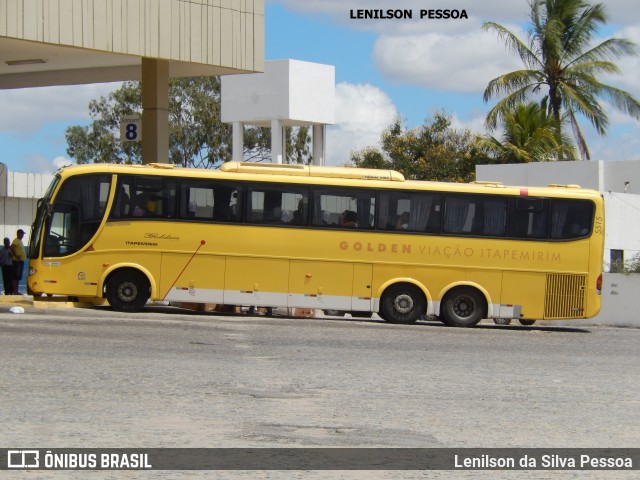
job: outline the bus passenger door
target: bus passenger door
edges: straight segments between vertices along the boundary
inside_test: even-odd
[[[352,310],[352,295],[354,271],[353,263],[322,261],[301,261],[291,260],[290,267],[288,306],[293,307],[325,309],[332,309],[348,311]]]

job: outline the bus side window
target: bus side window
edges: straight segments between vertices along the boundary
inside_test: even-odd
[[[508,217],[508,224],[509,236],[520,238],[538,238],[542,239],[548,237],[548,230],[549,204],[548,200],[540,198],[519,197],[512,200]]]
[[[444,233],[463,234],[471,232],[471,227],[475,214],[475,205],[472,201],[471,197],[454,195],[446,195],[445,202],[444,222],[443,229]]]
[[[219,222],[233,222],[237,221],[237,216],[232,206],[236,204],[238,187],[234,185],[230,185],[207,180],[185,179],[181,182],[180,193],[180,204],[179,217],[184,219]]]
[[[347,191],[339,189],[319,188],[313,192],[314,207],[312,218],[312,225],[322,227],[335,227],[365,229],[369,230],[374,228],[375,198],[374,194],[367,191],[360,192],[354,191]]]
[[[556,239],[568,239],[585,237],[591,232],[594,206],[592,202],[579,200],[553,200],[551,208],[551,238]]]
[[[502,236],[505,234],[506,224],[507,208],[506,199],[502,198],[487,198],[483,200],[483,227],[482,234],[488,236]]]
[[[116,194],[113,205],[111,214],[110,216],[114,218],[126,218],[129,214],[130,206],[130,198],[125,189],[124,185],[119,185]]]
[[[169,179],[157,176],[118,175],[118,184],[112,208],[108,219],[133,218],[176,218],[176,203],[177,183],[175,179]]]
[[[439,232],[440,226],[440,195],[430,192],[399,192],[389,191],[379,193],[378,220],[378,228],[382,230],[405,230],[411,232],[428,232],[432,233]]]
[[[247,202],[245,215],[247,222],[251,223],[275,225],[306,225],[308,216],[308,189],[286,184],[263,185],[257,184],[251,186],[247,196]]]

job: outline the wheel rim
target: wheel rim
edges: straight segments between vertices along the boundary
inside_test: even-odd
[[[410,295],[406,294],[402,294],[397,296],[394,300],[394,308],[398,313],[403,314],[407,314],[413,310],[414,306],[414,300]]]
[[[460,318],[468,318],[472,316],[476,310],[476,304],[473,298],[466,296],[458,296],[453,303],[453,313]]]
[[[118,298],[123,302],[127,302],[128,303],[133,301],[137,298],[138,290],[136,284],[132,282],[123,282],[118,286],[117,293]]]

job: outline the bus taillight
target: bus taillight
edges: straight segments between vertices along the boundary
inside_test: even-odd
[[[600,274],[597,279],[596,284],[596,293],[601,296],[603,278],[602,274]]]

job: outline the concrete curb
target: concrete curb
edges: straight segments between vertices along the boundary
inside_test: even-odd
[[[34,304],[33,297],[28,295],[0,295],[0,305],[23,306],[33,306]]]
[[[68,301],[67,297],[59,297],[36,299],[29,295],[0,295],[0,305],[13,306],[22,306],[33,307],[43,309],[70,308],[93,308],[94,304],[90,302]]]

